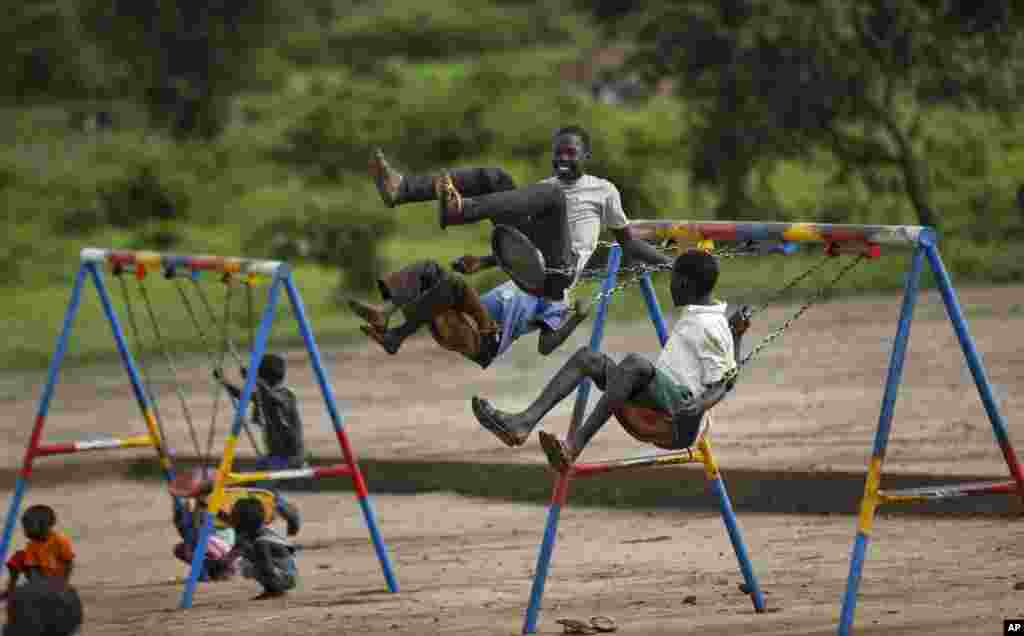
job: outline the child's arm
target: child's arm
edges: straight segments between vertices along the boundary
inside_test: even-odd
[[[464,275],[469,275],[491,268],[498,266],[497,258],[493,255],[482,256],[466,255],[454,261],[450,264],[453,270]]]
[[[213,372],[214,377],[235,400],[240,399],[242,392],[240,389],[228,381],[224,379],[223,375],[220,369],[215,369]]]

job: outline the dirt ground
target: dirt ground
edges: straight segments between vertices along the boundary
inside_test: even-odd
[[[514,634],[521,626],[545,515],[544,507],[464,498],[450,494],[376,495],[373,500],[402,591],[388,594],[358,510],[349,493],[295,494],[306,520],[300,541],[301,588],[284,600],[248,602],[259,590],[249,580],[202,585],[193,611],[176,611],[185,568],[169,554],[175,539],[168,501],[157,483],[73,478],[107,453],[39,460],[40,474],[67,473],[63,484],[30,489],[27,503],[51,503],[75,540],[81,560],[74,577],[86,600],[87,635],[267,634]],[[715,513],[569,508],[564,514],[539,626],[541,633],[560,633],[557,617],[614,616],[622,634],[834,634],[857,520],[849,515],[743,514],[738,518],[772,613],[757,615],[736,585],[742,579],[719,516]],[[888,296],[837,301],[816,308],[746,370],[740,391],[718,407],[712,441],[726,477],[731,469],[807,472],[863,471],[869,458],[900,301]],[[486,373],[421,339],[394,357],[369,344],[323,352],[355,451],[363,459],[403,461],[424,460],[542,464],[536,441],[510,451],[477,426],[468,405],[471,394],[484,395],[506,410],[524,406],[571,352],[590,338],[586,327],[554,356],[539,358],[531,335]],[[857,634],[997,634],[1003,618],[1024,616],[1024,591],[1013,590],[1024,561],[1017,519],[987,516],[965,518],[882,516],[876,524],[857,612]],[[1004,477],[1007,471],[937,294],[925,294],[918,305],[885,472]],[[1024,288],[966,289],[960,295],[1013,441],[1023,441]],[[44,439],[49,442],[144,432],[124,375],[99,368],[71,370],[61,379]],[[0,456],[8,470],[20,465],[44,375],[0,377],[7,424],[0,429]],[[303,352],[292,352],[290,380],[303,402],[308,445],[325,457],[336,444]],[[611,325],[603,348],[617,357],[630,351],[652,354],[659,348],[650,324]],[[206,373],[198,361],[184,364],[192,418],[205,435],[212,407]],[[596,438],[584,459],[623,457],[650,452],[612,424]],[[160,393],[169,439],[184,452],[192,446],[174,393],[166,386]],[[785,307],[760,314],[747,341],[749,346],[785,317]],[[541,425],[563,433],[572,407],[568,401]]]

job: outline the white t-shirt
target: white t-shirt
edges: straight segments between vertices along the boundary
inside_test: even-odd
[[[736,367],[733,338],[726,316],[726,303],[720,301],[713,305],[688,305],[681,308],[679,318],[674,326],[667,342],[654,365],[679,384],[688,388],[693,395],[698,396],[703,393],[705,385],[713,384],[722,380],[726,373]]]
[[[567,183],[554,176],[545,179],[541,182],[560,185],[566,196],[569,229],[571,237],[572,247],[578,258],[576,266],[577,276],[596,249],[602,227],[613,229],[625,228],[629,223],[622,206],[620,193],[615,185],[608,180],[585,174],[572,183]]]

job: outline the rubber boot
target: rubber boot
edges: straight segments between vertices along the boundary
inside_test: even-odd
[[[538,352],[542,355],[548,355],[557,349],[575,330],[589,315],[591,307],[589,302],[582,300],[577,300],[574,305],[573,312],[567,316],[562,326],[555,330],[541,333],[538,344]]]

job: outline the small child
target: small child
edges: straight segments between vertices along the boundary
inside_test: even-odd
[[[68,582],[73,569],[75,555],[71,540],[65,535],[53,530],[57,520],[53,509],[45,505],[32,505],[22,515],[23,530],[29,542],[25,549],[17,551],[7,562],[10,575],[6,592],[3,598],[10,598],[15,590],[19,576],[24,576],[30,581],[44,577],[58,577]]]
[[[231,522],[237,533],[237,543],[231,554],[239,554],[242,559],[242,576],[256,580],[263,586],[264,592],[256,598],[257,600],[281,596],[296,586],[298,573],[295,558],[295,547],[286,539],[266,526],[264,506],[256,497],[248,497],[239,500],[232,509]]]
[[[182,473],[169,488],[171,495],[188,498],[189,502],[184,507],[174,506],[173,518],[174,524],[183,540],[174,547],[174,555],[183,562],[191,564],[193,559],[203,518],[203,512],[207,510],[208,498],[214,485],[203,469],[197,469],[189,473]],[[235,530],[228,525],[215,523],[214,532],[208,539],[203,571],[200,575],[200,581],[229,579],[238,572],[234,558],[228,557],[235,544]]]
[[[258,461],[259,470],[282,470],[302,468],[306,463],[303,429],[295,393],[284,384],[286,373],[286,361],[281,355],[269,353],[262,357],[257,373],[256,391],[253,396],[253,423],[263,429],[268,455]],[[294,536],[299,532],[301,521],[298,509],[284,498],[276,486],[269,484],[268,489],[274,493],[277,512],[286,520],[288,536]],[[224,379],[220,371],[215,371],[214,376],[237,401],[241,396],[242,390]],[[242,376],[247,374],[242,368]]]

